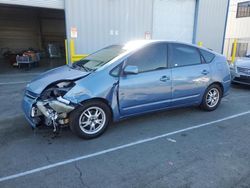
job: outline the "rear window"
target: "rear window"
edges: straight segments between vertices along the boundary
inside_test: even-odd
[[[213,62],[211,61],[214,59],[215,55],[212,53],[205,50],[200,49],[201,54],[206,62],[207,63]]]

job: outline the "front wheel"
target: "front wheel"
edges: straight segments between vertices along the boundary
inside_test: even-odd
[[[221,101],[222,95],[222,91],[221,87],[215,84],[214,84],[210,86],[209,86],[206,91],[203,97],[202,103],[201,104],[201,108],[207,111],[212,111],[216,109],[219,105]]]
[[[111,117],[110,109],[109,108],[105,103],[97,101],[93,101],[85,103],[80,107],[73,111],[70,115],[70,127],[73,132],[80,137],[86,139],[96,138],[97,137],[104,133],[110,121]]]

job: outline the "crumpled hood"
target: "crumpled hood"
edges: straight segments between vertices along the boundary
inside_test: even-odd
[[[250,58],[242,58],[238,59],[235,63],[236,66],[238,67],[249,68],[250,70]]]
[[[51,70],[44,73],[43,73],[34,79],[27,85],[26,89],[34,93],[39,94],[50,84],[61,80],[65,81],[66,80],[74,80],[88,75],[89,73],[90,72],[85,72],[81,70],[73,69],[66,65]]]

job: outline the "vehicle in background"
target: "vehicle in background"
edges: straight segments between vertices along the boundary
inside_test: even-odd
[[[249,54],[248,56],[240,58],[238,58],[235,62],[230,65],[231,74],[232,78],[232,83],[237,83],[246,85],[250,85],[250,59]]]
[[[115,45],[104,48],[75,63],[70,66],[66,65],[44,73],[27,85],[23,101],[23,110],[28,121],[34,127],[41,123],[53,127],[56,132],[61,125],[69,125],[72,131],[82,138],[94,138],[102,134],[112,121],[118,121],[125,118],[159,110],[190,106],[199,106],[203,109],[209,111],[215,110],[219,106],[222,97],[226,95],[230,87],[231,81],[229,66],[225,57],[212,51],[190,44],[175,42],[145,40],[147,41],[133,41],[123,45]]]

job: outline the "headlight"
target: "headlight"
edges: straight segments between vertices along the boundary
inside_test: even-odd
[[[56,86],[58,87],[54,88],[53,92],[56,97],[63,96],[76,84],[73,82],[69,82],[65,81],[63,82],[57,83]]]
[[[61,96],[61,97],[65,95],[73,86],[74,88],[75,83],[73,82],[67,81],[63,81],[52,85],[42,92],[44,93],[41,94],[41,98],[43,99],[56,98]]]
[[[58,87],[59,88],[63,88],[67,87],[73,83],[71,82],[63,81],[65,82],[61,82],[56,84]]]

